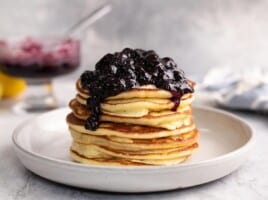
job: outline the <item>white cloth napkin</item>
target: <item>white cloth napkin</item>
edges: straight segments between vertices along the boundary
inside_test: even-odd
[[[249,110],[254,111],[268,112],[268,71],[261,68],[240,68],[224,67],[219,68],[215,68],[208,72],[203,81],[200,88],[199,88],[201,92],[207,92],[208,96],[210,94],[214,97],[216,97],[216,102],[221,106],[231,109]]]

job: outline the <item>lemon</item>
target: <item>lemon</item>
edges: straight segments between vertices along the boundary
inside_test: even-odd
[[[15,97],[24,91],[26,87],[26,83],[24,80],[7,75],[1,72],[0,73],[0,83],[1,87],[0,92],[0,96],[2,96],[4,98],[10,98]]]
[[[3,86],[1,82],[0,83],[0,100],[2,98],[3,94]]]

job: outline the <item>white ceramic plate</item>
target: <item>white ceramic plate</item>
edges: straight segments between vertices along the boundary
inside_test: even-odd
[[[85,165],[72,162],[69,157],[69,150],[71,139],[65,120],[65,116],[70,112],[67,108],[61,109],[46,113],[22,124],[15,129],[13,136],[14,147],[18,157],[25,167],[40,176],[56,182],[77,187],[106,191],[121,192],[147,192],[168,190],[193,186],[209,182],[225,176],[235,170],[245,161],[252,142],[252,131],[250,127],[239,118],[229,113],[210,108],[202,107],[194,107],[194,113],[195,121],[200,131],[200,148],[188,161],[180,165],[168,166],[126,167],[104,167],[89,165]]]

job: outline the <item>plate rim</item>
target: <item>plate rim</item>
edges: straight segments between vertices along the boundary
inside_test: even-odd
[[[214,158],[201,161],[194,163],[183,163],[175,165],[161,166],[111,166],[91,165],[62,160],[45,156],[41,154],[30,151],[22,147],[17,140],[18,135],[20,134],[20,130],[24,127],[28,125],[31,121],[36,120],[44,115],[50,114],[50,113],[63,111],[68,109],[68,107],[61,108],[51,111],[40,114],[23,121],[18,125],[14,129],[12,136],[13,147],[18,150],[27,155],[35,159],[48,162],[57,165],[63,165],[67,167],[74,168],[72,167],[79,168],[85,170],[101,170],[118,171],[125,170],[133,172],[155,172],[155,170],[159,170],[163,169],[168,170],[172,170],[180,168],[186,169],[200,167],[209,165],[213,163],[229,159],[248,149],[253,145],[254,141],[254,133],[253,129],[250,124],[248,124],[245,120],[238,116],[227,111],[222,110],[212,107],[200,105],[194,105],[193,108],[196,109],[204,110],[208,111],[227,116],[236,120],[243,124],[243,126],[247,128],[248,140],[243,145],[237,148],[232,151],[222,155]]]

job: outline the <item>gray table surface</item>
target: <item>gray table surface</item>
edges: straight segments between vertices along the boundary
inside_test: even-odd
[[[0,131],[1,135],[0,144],[0,200],[30,200],[61,199],[69,200],[80,199],[153,199],[184,199],[189,200],[200,199],[208,200],[245,199],[243,200],[252,199],[257,200],[268,199],[268,146],[267,148],[268,140],[268,116],[251,113],[233,112],[248,122],[254,129],[256,137],[256,143],[247,162],[237,171],[226,177],[208,184],[203,185],[186,189],[157,193],[135,194],[128,194],[108,193],[93,191],[79,189],[57,184],[39,177],[30,172],[24,168],[17,158],[13,150],[11,138],[12,132],[15,126],[30,115],[17,115],[12,112],[6,103],[0,103]],[[211,104],[197,98],[195,104]]]

